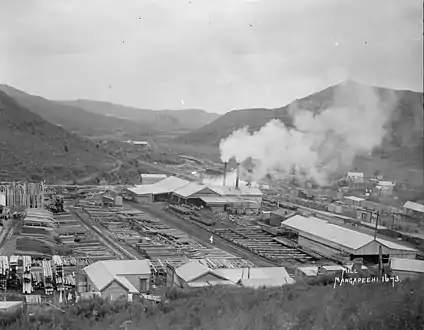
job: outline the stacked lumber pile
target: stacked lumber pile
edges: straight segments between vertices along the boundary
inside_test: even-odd
[[[180,214],[188,215],[192,213],[192,210],[188,209],[188,208],[176,205],[169,205],[169,209]]]
[[[16,250],[20,252],[19,254],[29,255],[36,256],[34,255],[48,256],[53,256],[55,249],[54,243],[50,242],[44,238],[42,239],[30,237],[18,237],[16,244]]]
[[[25,236],[44,237],[53,237],[53,230],[49,228],[39,227],[27,226],[23,226],[20,234],[21,236]]]
[[[190,216],[190,219],[199,223],[203,224],[207,226],[211,226],[215,224],[215,221],[209,218],[204,217],[200,217],[196,214],[194,214]]]

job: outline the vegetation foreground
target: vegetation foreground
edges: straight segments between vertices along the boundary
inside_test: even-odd
[[[346,284],[342,286],[297,284],[276,289],[253,289],[230,287],[219,287],[195,289],[188,291],[172,290],[168,293],[169,303],[162,305],[144,305],[140,303],[129,304],[125,302],[110,303],[100,300],[84,301],[72,306],[63,307],[66,313],[54,310],[37,313],[28,320],[17,318],[3,319],[0,328],[9,330],[26,329],[90,329],[94,330],[119,329],[162,329],[200,329],[204,330],[221,329],[235,330],[240,329],[321,329],[325,330],[398,329],[424,329],[424,277],[416,280],[396,284],[388,283]]]

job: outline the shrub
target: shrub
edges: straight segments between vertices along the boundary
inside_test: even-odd
[[[424,278],[412,281],[407,281],[397,284],[393,287],[391,283],[365,284],[356,285],[346,284],[335,288],[323,277],[320,283],[325,285],[308,285],[303,283],[277,288],[261,289],[257,290],[246,288],[227,286],[219,286],[187,290],[173,289],[168,292],[169,303],[157,306],[135,302],[131,304],[121,301],[110,303],[100,299],[82,301],[75,305],[66,307],[66,314],[52,310],[28,323],[17,323],[6,325],[4,330],[31,329],[48,330],[61,325],[61,329],[97,329],[101,330],[118,329],[124,322],[131,320],[127,330],[140,329],[146,330],[155,329],[227,329],[231,330],[244,329],[248,330],[267,329],[324,329],[328,330],[395,329],[421,329],[424,322]]]

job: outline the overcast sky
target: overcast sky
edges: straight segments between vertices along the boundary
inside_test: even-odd
[[[234,109],[257,107],[278,107],[348,78],[376,85],[423,91],[423,25],[422,0],[171,0],[0,0],[0,81],[27,92],[53,99],[71,99],[84,98],[102,100],[149,109],[201,108],[211,112],[224,112]]]

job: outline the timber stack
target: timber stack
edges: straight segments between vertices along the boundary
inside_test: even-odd
[[[29,182],[31,183],[23,182],[25,183],[13,182],[2,182],[0,185],[0,201],[5,204],[4,206],[8,207],[25,206],[31,208],[44,208],[43,204],[44,200],[45,186],[43,182],[37,183]]]

